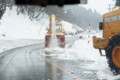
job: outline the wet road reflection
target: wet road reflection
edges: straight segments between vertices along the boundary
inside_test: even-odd
[[[5,52],[0,55],[0,80],[97,80],[97,77],[96,72],[98,71],[93,70],[89,70],[81,68],[81,66],[87,66],[87,64],[91,64],[95,62],[91,61],[87,61],[79,60],[80,61],[69,60],[59,59],[53,56],[49,56],[47,53],[48,56],[43,56],[40,54],[45,54],[44,49],[43,51],[44,47],[45,46],[41,46],[40,44],[36,45],[24,47],[13,49]]]
[[[41,50],[40,52],[41,48],[40,45],[36,45],[32,46],[20,48],[18,48],[2,53],[5,55],[1,55],[0,58],[0,80],[77,80],[75,79],[71,76],[69,74],[71,73],[67,74],[59,68],[54,65],[52,64],[54,63],[47,61],[50,59],[52,59],[52,57],[44,57],[40,56],[41,52]],[[60,62],[56,64],[63,63],[59,61]]]

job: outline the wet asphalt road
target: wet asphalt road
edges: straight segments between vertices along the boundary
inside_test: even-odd
[[[41,44],[37,44],[35,45],[29,46],[18,48],[13,49],[5,52],[0,55],[0,80],[95,80],[97,79],[96,75],[96,71],[86,70],[80,68],[77,66],[81,66],[85,64],[85,63],[90,64],[94,62],[90,61],[84,61],[80,60],[78,61],[68,60],[58,59],[54,57],[46,56],[41,56],[41,54],[43,54],[42,48],[43,50],[44,48],[45,47]]]

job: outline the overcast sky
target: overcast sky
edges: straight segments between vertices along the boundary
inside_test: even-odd
[[[105,12],[109,12],[109,8],[108,10],[109,6],[107,5],[112,4],[116,3],[115,2],[115,0],[88,0],[88,4],[86,5],[81,5],[87,8],[91,8],[93,10],[98,10],[96,11],[102,14],[107,13]]]

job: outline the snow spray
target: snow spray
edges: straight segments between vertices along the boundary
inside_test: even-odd
[[[51,34],[50,47],[50,48],[54,48],[58,47],[58,41],[56,35],[56,26],[55,15],[51,15],[50,21],[50,25],[52,30],[51,31],[52,33]]]

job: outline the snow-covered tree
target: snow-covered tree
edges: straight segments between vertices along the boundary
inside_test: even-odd
[[[6,4],[5,0],[0,0],[0,19],[1,19],[6,9]]]

